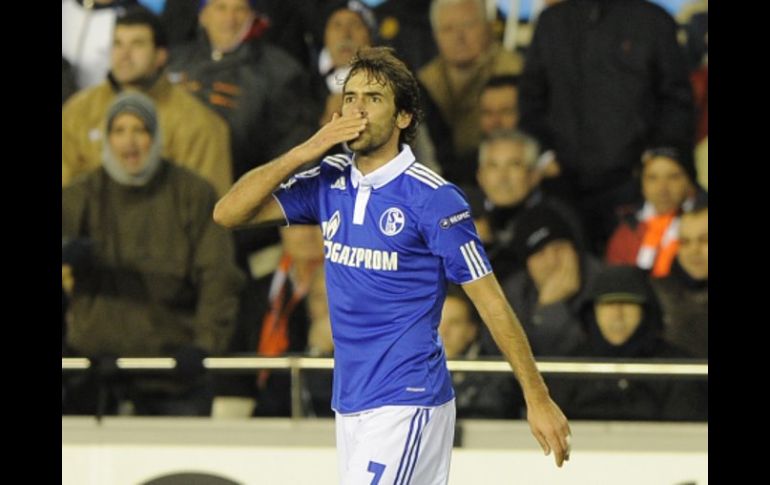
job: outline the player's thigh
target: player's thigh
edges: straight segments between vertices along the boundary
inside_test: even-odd
[[[401,406],[386,406],[362,417],[356,432],[355,447],[347,447],[348,461],[342,476],[342,485],[406,485],[410,483],[424,485],[444,485],[447,480],[455,421],[454,402],[436,408]]]
[[[431,414],[429,425],[425,428],[422,439],[423,443],[418,446],[419,454],[413,461],[406,476],[403,480],[395,483],[407,485],[446,485],[448,481],[452,446],[454,440],[455,420],[455,403],[454,400],[433,410]]]

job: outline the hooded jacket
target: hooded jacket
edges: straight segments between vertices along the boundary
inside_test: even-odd
[[[566,415],[575,420],[649,420],[658,421],[681,420],[707,420],[707,387],[703,382],[679,380],[675,378],[662,378],[650,379],[630,377],[591,378],[585,379],[575,377],[548,379],[548,385],[555,402],[559,403]],[[587,358],[603,361],[612,360],[678,360],[690,358],[688,353],[664,341],[661,336],[663,326],[661,307],[646,279],[641,276],[644,287],[643,315],[640,324],[628,340],[620,346],[611,345],[602,335],[596,319],[594,305],[597,296],[594,291],[581,308],[580,317],[588,339],[570,353],[570,357]]]

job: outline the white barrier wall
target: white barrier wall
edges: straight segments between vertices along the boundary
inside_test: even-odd
[[[167,474],[189,472],[209,473],[245,485],[260,484],[283,485],[337,485],[337,478],[333,420],[294,421],[281,419],[217,420],[186,418],[106,418],[99,424],[92,418],[63,417],[62,422],[62,485],[138,485]],[[543,456],[526,423],[521,421],[465,421],[461,423],[462,446],[454,450],[449,485],[456,485],[560,485],[652,485],[707,485],[708,432],[706,424],[620,423],[571,423],[573,434],[571,460],[561,469],[555,467],[552,456]]]

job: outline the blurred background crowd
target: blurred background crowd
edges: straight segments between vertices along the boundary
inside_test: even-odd
[[[463,189],[492,266],[525,330],[537,360],[707,361],[708,349],[708,1],[577,0],[62,0],[62,357],[90,357],[92,370],[62,376],[62,414],[180,415],[215,416],[236,408],[244,416],[289,416],[291,409],[289,372],[276,370],[234,374],[210,374],[201,363],[206,356],[334,355],[324,282],[322,234],[317,226],[227,231],[212,222],[213,205],[240,176],[306,139],[340,110],[342,85],[351,58],[361,46],[391,46],[420,82],[423,119],[412,147],[417,159]],[[707,421],[707,382],[685,379],[546,377],[551,393],[570,419]],[[453,372],[459,418],[521,419],[525,403],[511,374]],[[500,359],[499,350],[462,291],[451,287],[439,329],[448,359]],[[306,416],[330,416],[331,372],[304,371],[301,403]],[[178,362],[174,373],[122,374],[115,367],[116,357],[173,356]]]

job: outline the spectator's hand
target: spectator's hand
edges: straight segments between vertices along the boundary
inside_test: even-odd
[[[207,352],[196,346],[191,345],[182,347],[173,355],[176,361],[176,374],[179,379],[185,382],[193,381],[203,375],[206,371],[203,361],[207,356]]]
[[[544,399],[533,403],[527,402],[527,418],[531,431],[543,449],[545,455],[549,455],[554,450],[554,456],[557,467],[561,467],[564,461],[568,461],[570,456],[570,440],[571,432],[568,421],[559,407],[547,395]]]
[[[580,288],[580,273],[578,265],[578,255],[572,246],[566,245],[558,248],[558,266],[549,276],[540,289],[538,298],[540,306],[544,306],[568,299],[578,292]]]
[[[553,178],[559,176],[561,173],[561,169],[560,165],[556,159],[554,158],[541,169],[541,173],[543,176],[543,178]]]
[[[550,178],[555,178],[561,174],[561,168],[559,163],[553,150],[548,150],[541,155],[536,163],[535,168],[532,172],[533,181],[532,179],[533,186],[539,185],[543,179]]]

